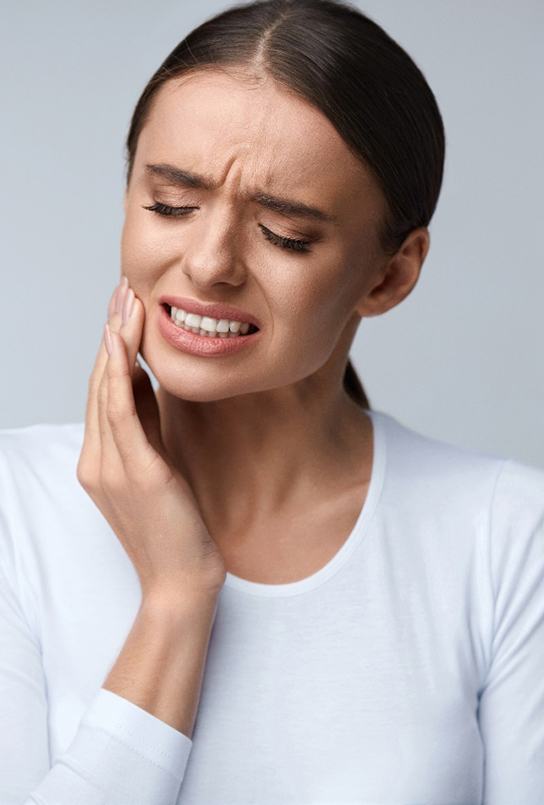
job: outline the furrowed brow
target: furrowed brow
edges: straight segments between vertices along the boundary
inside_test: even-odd
[[[316,221],[334,223],[337,221],[336,216],[326,213],[320,209],[300,202],[283,197],[273,196],[262,191],[257,191],[247,195],[248,199],[254,201],[262,206],[271,210],[290,217],[297,217]]]
[[[167,164],[145,164],[146,173],[164,178],[173,183],[180,186],[211,190],[215,188],[213,181],[207,177]]]
[[[261,206],[283,215],[290,217],[303,218],[322,222],[337,223],[337,217],[318,208],[301,202],[283,197],[274,196],[262,190],[245,193],[245,200],[255,202]],[[216,186],[213,180],[209,177],[168,164],[146,164],[145,168],[147,173],[161,177],[178,186],[209,190],[214,190]]]

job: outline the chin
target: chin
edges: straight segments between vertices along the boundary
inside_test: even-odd
[[[151,363],[145,359],[163,392],[173,397],[192,402],[212,402],[240,396],[257,390],[250,387],[247,381],[241,384],[237,383],[233,373],[226,377],[220,374],[213,374],[211,369],[204,365],[196,369],[187,371],[186,364],[183,368],[179,362],[155,360]]]

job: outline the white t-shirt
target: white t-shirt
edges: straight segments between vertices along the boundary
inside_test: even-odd
[[[77,480],[76,469],[84,432],[84,423],[46,424],[0,429],[0,805],[390,805],[542,805],[544,801],[544,470],[511,459],[461,447],[417,433],[386,412],[370,411],[376,441],[368,494],[351,534],[327,565],[307,578],[287,584],[254,583],[229,574],[219,597],[206,663],[199,708],[192,739],[131,702],[101,687],[130,632],[142,598],[138,577],[117,536]]]

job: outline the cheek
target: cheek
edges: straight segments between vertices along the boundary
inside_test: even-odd
[[[330,355],[343,329],[348,313],[348,306],[345,299],[345,291],[342,287],[342,279],[338,271],[318,273],[317,266],[312,266],[310,271],[306,270],[306,274],[295,282],[283,282],[267,288],[267,293],[273,302],[271,310],[274,343],[300,365],[301,360],[305,365],[305,370],[312,371],[322,364]]]
[[[335,323],[339,324],[346,307],[346,273],[340,268],[338,259],[316,261],[309,258],[306,264],[294,266],[289,274],[284,270],[282,274],[284,281],[280,290],[282,318],[301,327],[307,331],[317,332],[334,330]],[[286,280],[290,276],[290,281]]]
[[[163,238],[157,236],[157,228],[138,215],[128,212],[123,225],[120,244],[122,267],[129,277],[144,282],[148,276],[153,279],[155,272],[160,270],[168,258],[168,245]]]

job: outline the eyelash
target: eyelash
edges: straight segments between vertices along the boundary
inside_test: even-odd
[[[282,248],[302,252],[309,252],[307,247],[310,242],[308,241],[293,239],[277,235],[259,223],[259,225],[266,238],[274,244]],[[183,217],[186,212],[197,208],[188,206],[174,207],[157,202],[152,205],[143,207],[144,209],[152,211],[162,216],[179,217]]]

